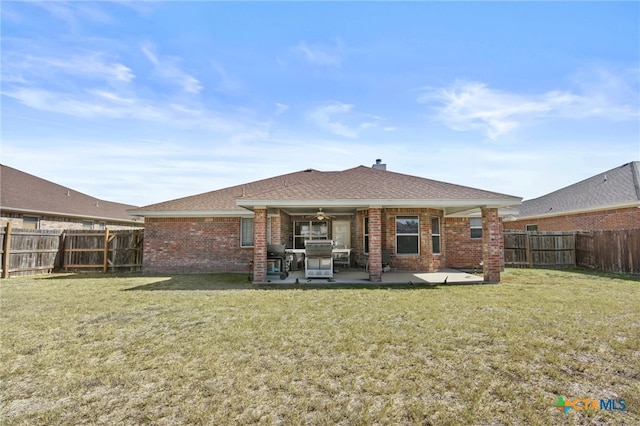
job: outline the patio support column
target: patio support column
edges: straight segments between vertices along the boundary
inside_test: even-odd
[[[482,252],[484,281],[490,283],[498,283],[500,280],[502,241],[503,236],[497,208],[482,208]]]
[[[253,273],[254,275],[253,282],[266,282],[267,274],[267,208],[254,208],[254,243],[253,266]]]
[[[381,282],[382,280],[382,216],[380,207],[369,208],[369,256],[368,260],[369,270],[369,280],[372,282]]]

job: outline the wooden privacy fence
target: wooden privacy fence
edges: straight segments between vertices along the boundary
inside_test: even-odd
[[[56,267],[59,256],[59,251],[61,235],[61,231],[18,229],[12,229],[10,224],[0,229],[0,238],[2,241],[1,247],[2,247],[1,277],[6,278],[10,276],[18,276],[52,272]]]
[[[107,227],[105,231],[76,231],[12,229],[10,224],[0,229],[1,265],[1,278],[13,276],[27,275],[57,271],[94,271],[111,272],[127,270],[132,271],[140,271],[142,267],[143,229],[110,231]]]
[[[564,232],[542,232],[504,231],[504,247],[505,267],[572,267],[577,266],[591,268],[606,271],[636,274],[640,272],[640,228],[623,230]]]
[[[518,267],[572,267],[576,265],[575,252],[575,233],[571,232],[537,232],[515,231],[504,231],[504,248],[505,266]]]
[[[577,232],[576,249],[577,265],[607,271],[620,272],[636,274],[640,273],[640,229],[596,231],[590,232]]]

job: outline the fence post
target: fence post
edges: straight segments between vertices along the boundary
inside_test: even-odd
[[[109,234],[109,228],[107,227],[105,228],[104,245],[103,268],[103,273],[107,273],[108,261],[108,254]]]
[[[2,278],[9,278],[9,268],[10,264],[9,260],[10,258],[11,236],[11,222],[7,222],[5,234],[3,250],[2,267]]]
[[[530,239],[530,235],[528,231],[525,234],[525,254],[527,263],[529,268],[533,268],[533,261],[531,251]]]

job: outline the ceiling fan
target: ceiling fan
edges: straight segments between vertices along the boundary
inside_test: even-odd
[[[318,212],[315,214],[310,216],[306,216],[307,218],[311,218],[316,219],[322,221],[328,219],[334,218],[336,216],[329,215],[324,212],[322,208],[319,208]]]

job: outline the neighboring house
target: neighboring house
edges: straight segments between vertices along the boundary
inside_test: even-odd
[[[255,282],[264,282],[267,277],[267,245],[272,244],[285,245],[288,249],[303,250],[307,239],[333,239],[339,247],[351,249],[351,263],[368,266],[370,281],[381,282],[384,260],[395,270],[418,271],[432,271],[442,268],[482,268],[486,282],[499,282],[503,256],[502,223],[497,209],[522,202],[521,198],[388,171],[378,159],[372,167],[359,166],[348,170],[326,172],[310,169],[139,208],[129,213],[145,217],[144,268],[145,272],[242,272],[253,271]]]
[[[128,209],[136,208],[136,206],[100,200],[68,188],[4,165],[0,165],[0,221],[2,226],[6,226],[9,221],[14,228],[30,229],[91,230],[101,230],[107,227],[111,229],[119,229],[140,228],[144,226],[143,221],[127,213]]]
[[[504,230],[556,231],[589,231],[640,228],[640,161],[634,161],[535,199],[525,201],[516,208],[520,211],[511,218],[504,218]]]

